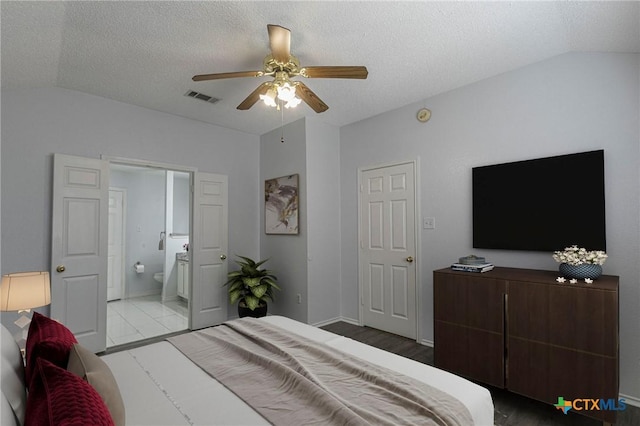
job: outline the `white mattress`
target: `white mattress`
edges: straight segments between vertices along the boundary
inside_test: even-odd
[[[101,357],[110,367],[119,385],[126,406],[126,425],[268,425],[267,421],[232,393],[185,357],[168,342],[161,342],[108,355]],[[418,379],[454,396],[468,408],[476,425],[493,425],[494,419],[493,403],[488,390],[465,379],[432,367],[281,316],[267,316],[264,320],[288,330],[320,342],[368,361]]]

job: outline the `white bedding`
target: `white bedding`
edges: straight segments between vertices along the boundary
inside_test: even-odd
[[[174,346],[167,342],[161,342],[108,355],[101,357],[110,367],[119,385],[126,408],[127,425],[265,425],[269,423],[241,400],[180,353]],[[493,425],[493,403],[488,390],[467,380],[435,368],[287,318],[279,316],[267,316],[263,320],[366,360],[423,381],[448,393],[460,400],[468,409],[477,425]]]

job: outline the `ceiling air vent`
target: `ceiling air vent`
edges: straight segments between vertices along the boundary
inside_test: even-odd
[[[190,90],[189,91],[185,93],[185,96],[197,99],[214,104],[220,101],[222,99],[217,98],[194,91]]]

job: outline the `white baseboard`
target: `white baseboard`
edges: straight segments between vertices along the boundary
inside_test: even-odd
[[[623,393],[619,394],[619,398],[624,399],[626,404],[631,405],[635,407],[639,407],[640,409],[640,398],[634,397],[629,395],[621,394]]]
[[[350,319],[352,318],[341,317],[337,317],[331,319],[311,324],[312,325],[316,327],[321,327],[338,322],[345,322],[350,324],[359,326],[360,325],[358,320]]]
[[[419,344],[433,348],[434,346],[434,342],[430,340],[422,339],[424,340],[422,340],[418,342]]]
[[[126,295],[126,297],[122,297],[123,300],[126,299],[143,297],[154,296],[160,296],[161,298],[161,289],[160,291],[152,289],[145,291]]]
[[[341,321],[354,325],[360,326],[360,323],[358,319],[354,319],[345,317],[341,317],[340,320]]]

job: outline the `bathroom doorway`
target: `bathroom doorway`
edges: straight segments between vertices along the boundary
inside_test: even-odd
[[[192,172],[135,164],[110,163],[108,255],[107,348],[184,330],[189,328],[189,253],[191,190]]]
[[[223,286],[227,276],[228,236],[228,179],[226,175],[200,171],[194,168],[118,158],[107,158],[96,159],[55,153],[53,160],[51,248],[50,269],[55,272],[51,277],[51,318],[61,318],[83,346],[96,353],[107,349],[108,227],[109,179],[111,164],[125,164],[155,169],[172,170],[189,174],[190,182],[188,274],[187,328],[194,330],[217,325],[227,320],[227,292]],[[147,274],[151,271],[135,261],[124,260],[123,271]],[[131,286],[125,281],[122,297],[131,298]],[[147,244],[159,248],[159,238]],[[164,216],[164,207],[157,210],[146,208]],[[135,199],[128,189],[127,201]],[[141,230],[146,228],[147,220],[143,218]],[[159,289],[153,296],[157,297],[163,293]],[[130,252],[126,247],[125,260]],[[132,226],[127,218],[127,229]],[[128,217],[131,209],[127,207]]]

